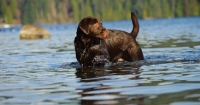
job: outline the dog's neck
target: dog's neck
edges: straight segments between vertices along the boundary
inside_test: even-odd
[[[85,34],[78,26],[77,32],[77,36],[81,39],[78,39],[82,42],[81,46],[84,48],[89,47],[95,45],[99,45],[100,43],[100,39],[95,38]]]

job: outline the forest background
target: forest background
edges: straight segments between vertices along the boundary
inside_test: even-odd
[[[0,0],[0,24],[48,24],[67,23],[76,22],[80,21],[83,17],[89,16],[93,16],[105,21],[110,20],[117,20],[130,19],[130,12],[134,10],[137,14],[138,18],[146,19],[159,18],[169,18],[189,16],[200,16],[200,0]]]

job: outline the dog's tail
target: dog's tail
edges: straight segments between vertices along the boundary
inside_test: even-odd
[[[133,28],[130,34],[134,37],[132,38],[136,38],[139,31],[139,24],[136,14],[133,12],[131,12],[131,18],[132,20]]]

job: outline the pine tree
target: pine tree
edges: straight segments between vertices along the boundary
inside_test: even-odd
[[[194,16],[198,16],[199,14],[199,12],[198,7],[199,9],[198,5],[198,1],[196,0],[191,0],[190,3],[191,1],[190,7],[191,15]]]
[[[163,5],[162,9],[163,13],[163,17],[171,17],[170,13],[171,11],[170,12],[170,7],[168,1],[166,0],[162,0],[162,7]]]
[[[183,0],[183,5],[184,3],[183,7],[184,6],[183,10],[184,8],[184,16],[189,16],[190,13],[189,10],[190,12],[189,7],[189,1],[187,0]]]
[[[37,11],[36,7],[37,9],[36,5],[37,6],[35,2],[36,1],[30,0],[26,0],[24,5],[25,5],[23,10],[24,10],[22,18],[23,18],[22,21],[23,24],[34,24],[37,19],[37,14],[38,16]]]
[[[10,9],[8,5],[6,8],[5,16],[4,19],[5,19],[5,23],[10,24],[12,24],[13,20],[13,17],[11,9]]]
[[[17,5],[17,1],[15,0],[11,0],[10,2],[10,6],[9,6],[12,13],[14,19],[16,16]]]
[[[0,3],[1,7],[0,5],[1,12],[4,22],[6,21],[6,7],[7,5],[6,0],[0,0]]]
[[[176,4],[175,8],[176,6],[175,11],[175,16],[178,17],[182,17],[183,15],[183,8],[182,4],[183,4],[182,0],[176,0]]]
[[[89,16],[93,16],[92,8],[90,2],[90,0],[86,0],[85,7],[86,15]]]
[[[79,5],[77,1],[75,0],[71,0],[70,3],[72,7],[73,15],[74,22],[75,21],[79,21],[80,14],[79,16],[80,13],[79,10],[80,10],[79,7]]]

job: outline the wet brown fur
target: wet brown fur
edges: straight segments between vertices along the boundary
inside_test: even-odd
[[[108,30],[103,27],[102,24],[99,19],[97,19],[93,17],[87,17],[82,19],[79,24],[77,30],[77,35],[75,38],[74,42],[76,54],[76,57],[81,66],[89,66],[93,64],[93,59],[97,56],[103,56],[99,58],[106,59],[107,59],[111,62],[126,61],[132,62],[133,61],[142,60],[144,59],[142,51],[139,45],[136,40],[139,30],[139,24],[135,13],[131,11],[131,17],[133,25],[134,26],[131,32],[131,33],[126,32],[121,30]]]

